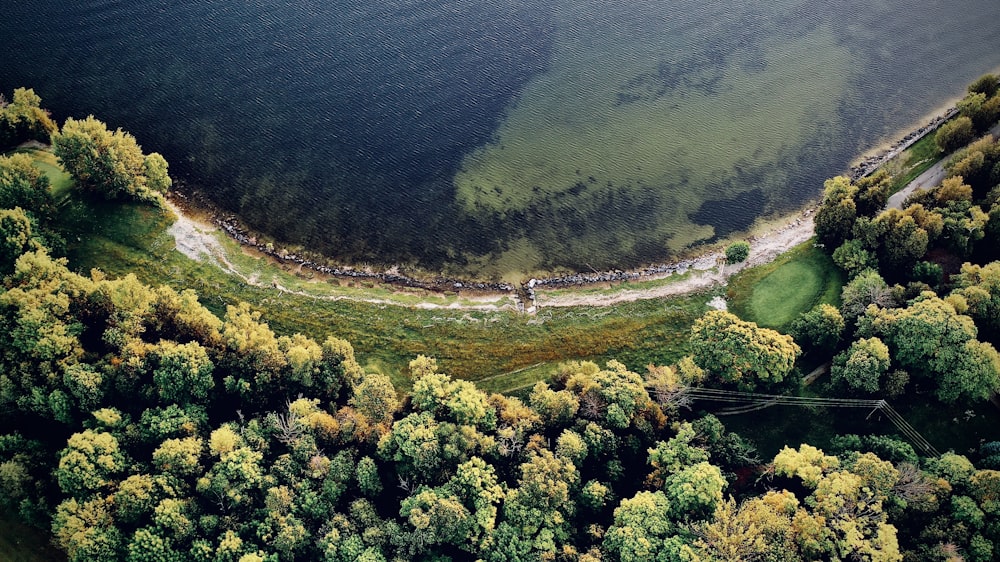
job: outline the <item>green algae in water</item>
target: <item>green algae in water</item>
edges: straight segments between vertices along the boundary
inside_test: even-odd
[[[781,159],[793,158],[816,134],[821,124],[832,119],[851,75],[850,52],[838,43],[830,25],[819,25],[796,37],[785,36],[777,29],[754,29],[761,36],[747,37],[742,47],[723,53],[697,51],[687,22],[662,19],[643,35],[622,22],[612,28],[622,33],[609,33],[605,23],[568,21],[561,24],[549,71],[531,82],[511,110],[493,142],[468,156],[455,179],[459,204],[472,215],[531,213],[543,206],[583,218],[579,229],[562,229],[562,240],[547,235],[565,225],[534,225],[532,236],[482,266],[504,271],[526,271],[538,265],[523,260],[552,253],[551,243],[576,256],[590,256],[602,265],[612,256],[635,255],[642,239],[662,255],[677,252],[715,235],[713,227],[690,219],[706,201],[730,199],[756,189],[767,198],[780,197],[789,179]],[[604,221],[628,209],[603,208],[613,192],[644,215],[639,219],[624,217],[618,237],[596,236],[584,221]],[[566,15],[593,13],[597,7],[565,8]],[[697,28],[698,35],[731,31]],[[740,171],[753,169],[746,181],[740,181]]]

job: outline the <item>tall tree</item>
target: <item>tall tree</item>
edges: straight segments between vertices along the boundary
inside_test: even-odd
[[[778,384],[790,373],[800,350],[791,337],[769,329],[759,328],[755,323],[742,321],[733,314],[723,311],[710,311],[694,323],[691,340],[692,357],[697,365],[722,382],[736,385],[743,389],[753,390],[760,384]]]
[[[166,161],[158,154],[144,155],[135,138],[121,130],[109,131],[105,124],[91,116],[83,120],[68,119],[60,132],[52,136],[53,150],[64,168],[80,185],[94,193],[109,199],[131,198],[146,199],[169,188],[171,183],[166,171]]]

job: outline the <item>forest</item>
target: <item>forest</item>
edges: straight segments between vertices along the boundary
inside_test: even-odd
[[[935,404],[977,404],[995,398],[1000,386],[1000,144],[985,132],[1000,119],[998,78],[989,74],[970,85],[957,117],[936,138],[947,155],[941,185],[912,194],[900,209],[885,209],[893,181],[886,171],[854,181],[842,176],[827,180],[816,219],[816,240],[848,276],[839,307],[822,304],[800,315],[786,335],[722,311],[706,312],[690,330],[689,356],[636,373],[619,362],[570,361],[519,396],[488,393],[441,370],[434,357],[415,356],[409,366],[410,391],[400,393],[388,376],[363,369],[350,343],[332,333],[321,339],[274,332],[266,322],[267,310],[230,304],[220,319],[192,291],[145,284],[132,275],[113,278],[97,270],[81,276],[68,263],[49,178],[24,153],[8,152],[0,165],[0,510],[51,533],[52,543],[72,561],[482,560],[487,561],[726,561],[741,560],[990,561],[1000,555],[1000,436],[974,450],[929,454],[898,434],[838,435],[825,450],[795,442],[764,459],[752,443],[692,406],[693,397],[705,392],[797,395],[803,383],[798,365],[832,360],[826,390],[845,399],[905,398]],[[47,143],[74,183],[72,196],[160,205],[171,184],[166,160],[92,117],[55,124],[32,91],[20,89],[0,105],[0,151],[31,141]]]

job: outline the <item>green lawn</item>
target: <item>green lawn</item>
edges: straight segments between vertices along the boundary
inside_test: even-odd
[[[69,194],[70,190],[73,185],[73,181],[69,174],[62,169],[53,153],[49,150],[30,148],[23,148],[13,151],[25,153],[31,155],[34,160],[33,164],[41,172],[48,177],[50,184],[50,189],[54,197],[57,202],[64,200]]]
[[[885,165],[893,177],[891,192],[894,193],[903,188],[940,160],[943,155],[936,143],[937,130],[927,135]]]
[[[786,253],[773,262],[742,272],[730,280],[727,296],[730,310],[745,320],[756,322],[760,326],[786,331],[798,315],[821,303],[838,305],[841,288],[845,281],[842,274],[829,257],[809,241]]]

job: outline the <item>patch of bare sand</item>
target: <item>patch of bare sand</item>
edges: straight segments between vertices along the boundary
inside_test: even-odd
[[[220,266],[227,271],[231,271],[231,267],[225,267],[224,249],[214,234],[217,230],[213,225],[199,222],[184,214],[176,205],[167,201],[167,206],[177,218],[168,229],[168,233],[175,239],[175,246],[177,250],[189,258],[199,262],[210,262]]]

